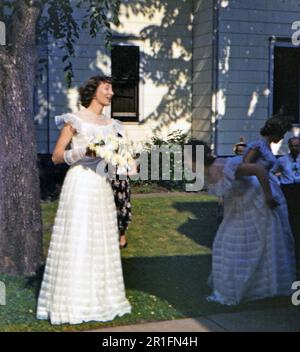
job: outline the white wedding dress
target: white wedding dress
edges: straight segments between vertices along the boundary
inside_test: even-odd
[[[50,319],[52,324],[77,324],[88,321],[109,321],[130,312],[132,308],[126,298],[122,271],[116,210],[113,194],[110,183],[105,176],[95,172],[97,165],[101,159],[97,158],[84,157],[83,159],[72,165],[68,171],[63,184],[53,230],[41,288],[38,300],[37,319]],[[72,148],[85,146],[99,135],[122,133],[122,125],[115,120],[105,118],[98,124],[90,119],[84,117],[84,113],[64,114],[54,118],[59,129],[67,122],[78,132],[72,137]],[[105,119],[107,124],[103,125]]]
[[[258,149],[261,157],[256,161],[265,167],[268,172],[273,196],[280,205],[272,210],[266,206],[264,192],[256,176],[245,176],[236,181],[235,172],[238,166],[242,161],[242,157],[238,156],[231,158],[225,163],[220,163],[217,174],[221,174],[218,182],[210,186],[210,193],[220,196],[224,196],[224,218],[218,229],[213,245],[212,256],[212,274],[211,278],[213,291],[207,300],[227,305],[233,305],[238,304],[242,301],[247,301],[277,296],[289,296],[292,292],[291,287],[296,278],[294,247],[294,241],[288,220],[288,214],[286,202],[275,176],[270,171],[277,160],[264,140],[259,140],[249,144],[248,149]]]

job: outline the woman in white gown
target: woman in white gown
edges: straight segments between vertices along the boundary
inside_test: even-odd
[[[113,93],[110,78],[99,76],[90,78],[80,90],[81,104],[86,108],[76,113],[68,113],[55,117],[56,125],[62,130],[52,156],[54,163],[65,162],[71,166],[66,175],[61,192],[46,263],[44,275],[38,300],[37,319],[50,319],[52,324],[60,324],[64,323],[77,324],[87,321],[108,321],[130,312],[132,308],[126,298],[121,263],[116,210],[113,194],[110,183],[104,175],[96,172],[96,168],[101,159],[87,156],[87,146],[96,136],[103,135],[122,133],[122,125],[118,121],[105,117],[102,113],[103,107],[110,104]],[[65,150],[70,141],[72,149]]]
[[[227,305],[237,304],[243,301],[251,300],[280,295],[288,295],[292,293],[291,289],[292,283],[296,280],[295,271],[294,244],[293,238],[289,223],[286,203],[277,181],[273,176],[270,171],[276,160],[270,149],[270,142],[279,143],[289,126],[282,122],[282,118],[274,117],[267,121],[265,127],[261,130],[262,138],[250,144],[245,152],[244,160],[240,157],[231,158],[225,165],[220,179],[213,187],[213,193],[225,196],[224,213],[224,218],[217,232],[213,245],[212,260],[212,277],[213,293],[208,299],[212,301]],[[254,164],[264,168],[268,175],[272,196],[278,206],[267,206],[262,188],[256,177],[244,177],[237,179],[236,169],[242,164],[247,165]]]

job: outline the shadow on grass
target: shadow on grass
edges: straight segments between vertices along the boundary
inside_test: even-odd
[[[206,283],[211,270],[211,256],[206,252],[202,254],[186,255],[169,255],[146,257],[138,257],[122,258],[126,290],[138,291],[133,293],[134,299],[140,299],[134,306],[136,310],[133,315],[138,319],[137,310],[142,310],[142,306],[152,303],[148,295],[152,295],[169,303],[178,313],[178,317],[193,317],[223,313],[246,311],[291,306],[289,297],[274,298],[244,303],[235,307],[228,307],[206,301],[206,297],[210,294],[210,289]],[[217,203],[212,200],[198,202],[192,201],[184,202],[178,201],[172,202],[172,207],[181,213],[187,213],[186,222],[176,228],[178,233],[192,240],[199,245],[211,249],[218,226],[217,217]],[[35,299],[37,297],[42,276],[42,267],[36,278],[28,282],[28,288],[34,289]],[[130,321],[131,317],[125,317],[127,323],[134,323],[137,321]],[[122,320],[117,320],[113,323],[118,324]],[[165,321],[167,315],[162,314]],[[158,307],[156,314],[161,311]],[[169,241],[173,240],[170,235]]]
[[[274,308],[291,306],[291,302],[289,297],[278,297],[244,303],[234,307],[228,307],[206,301],[206,297],[210,294],[210,289],[207,284],[207,280],[210,273],[211,259],[211,255],[194,255],[192,256],[175,256],[140,258],[131,258],[123,259],[123,268],[126,288],[145,292],[163,299],[167,301],[178,311],[184,316],[196,316],[223,313]]]
[[[177,211],[182,212],[188,212],[192,214],[185,223],[176,229],[178,232],[193,240],[196,243],[211,249],[215,235],[217,231],[219,224],[217,220],[217,203],[209,201],[210,202],[177,202],[172,205]]]
[[[31,277],[25,278],[26,279],[25,288],[32,289],[34,293],[34,296],[37,302],[39,294],[42,282],[44,272],[45,268],[45,265],[41,265],[37,271],[36,270],[36,275],[35,275]]]
[[[123,268],[125,280],[125,285],[127,289],[132,289],[146,292],[159,297],[168,301],[173,307],[184,315],[197,314],[202,311],[202,306],[205,301],[205,297],[209,292],[208,287],[206,286],[210,265],[210,256],[204,255],[202,256],[173,256],[165,257],[133,258],[123,259]]]

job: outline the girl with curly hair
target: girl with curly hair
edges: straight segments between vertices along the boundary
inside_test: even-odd
[[[277,159],[271,151],[271,143],[278,143],[291,126],[289,119],[282,116],[274,116],[267,120],[261,131],[261,138],[249,144],[246,149],[244,155],[232,158],[225,164],[220,181],[215,184],[213,188],[214,193],[219,196],[224,195],[224,218],[218,230],[213,244],[212,259],[212,283],[213,293],[208,299],[212,301],[227,305],[233,305],[244,301],[282,295],[290,295],[292,283],[296,280],[296,273],[294,247],[294,241],[288,218],[288,212],[285,199],[276,176],[271,171]],[[238,169],[241,165],[248,166],[258,166],[264,169],[267,176],[271,192],[266,203],[261,185],[255,177],[240,175]]]
[[[91,156],[87,145],[100,135],[123,134],[123,128],[121,123],[102,114],[104,107],[110,105],[113,94],[112,86],[110,78],[101,76],[93,76],[79,90],[81,104],[83,109],[75,113],[67,113],[55,117],[55,121],[61,132],[53,152],[52,159],[55,164],[66,162],[70,166],[63,184],[56,215],[42,283],[38,301],[37,314],[37,319],[50,319],[52,324],[77,324],[87,321],[108,321],[130,312],[132,308],[126,298],[121,263],[116,209],[111,184],[103,173],[96,172],[101,158]],[[71,142],[71,149],[66,148]]]

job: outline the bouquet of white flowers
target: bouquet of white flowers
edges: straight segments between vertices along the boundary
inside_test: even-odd
[[[109,135],[105,137],[99,136],[93,140],[93,142],[88,145],[88,151],[87,155],[95,157],[100,157],[107,163],[117,167],[121,169],[128,169],[130,170],[133,165],[135,165],[134,157],[136,156],[135,150],[134,143],[125,138],[118,134],[118,136],[114,135]]]

